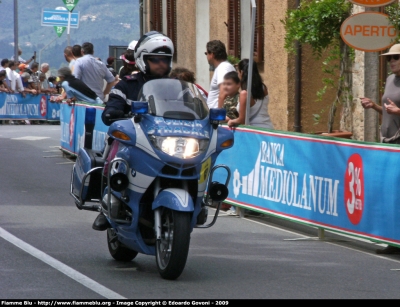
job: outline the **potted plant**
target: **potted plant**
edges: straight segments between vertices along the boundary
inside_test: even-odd
[[[285,40],[285,49],[290,53],[296,53],[294,46],[296,41],[303,45],[308,44],[311,48],[314,54],[317,59],[322,59],[322,68],[327,77],[323,79],[324,87],[317,94],[318,100],[321,100],[327,89],[330,88],[335,88],[335,97],[330,106],[327,131],[318,133],[321,134],[350,138],[352,134],[351,132],[333,131],[333,124],[338,106],[341,105],[345,113],[351,112],[351,108],[350,104],[352,100],[350,91],[351,85],[351,68],[354,51],[343,42],[340,35],[340,28],[343,21],[351,15],[352,4],[346,0],[303,0],[297,9],[289,9],[283,22],[286,31]],[[314,120],[319,121],[320,116],[314,114]]]

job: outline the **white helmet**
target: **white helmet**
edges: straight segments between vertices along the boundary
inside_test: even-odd
[[[133,52],[135,48],[137,43],[139,42],[135,40],[134,40],[130,42],[128,46],[127,50],[132,50]]]
[[[174,48],[173,43],[171,39],[161,33],[155,31],[151,31],[143,35],[137,43],[134,52],[134,56],[137,68],[138,67],[145,75],[148,70],[148,66],[145,57],[149,55],[163,55],[171,57],[170,66],[170,71],[172,67],[172,59],[174,52]]]

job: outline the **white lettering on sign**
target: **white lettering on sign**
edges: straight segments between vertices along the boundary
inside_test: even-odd
[[[39,114],[39,106],[34,104],[7,104],[6,107],[6,114],[11,115],[15,115],[38,116]]]
[[[69,144],[70,140],[70,134],[69,123],[63,122],[61,119],[61,142]]]
[[[327,215],[338,217],[337,206],[339,180],[313,175],[302,174],[289,170],[283,170],[270,165],[284,166],[284,144],[264,142],[260,143],[260,151],[253,170],[246,176],[242,176],[236,168],[233,181],[234,193],[236,198],[241,194],[247,195],[270,201],[284,205],[291,206]],[[262,162],[268,164],[263,166]]]
[[[356,14],[348,18],[342,23],[340,33],[343,40],[346,44],[355,49],[368,52],[374,52],[386,49],[392,45],[397,35],[397,30],[389,23],[388,15],[376,12],[365,12],[363,13]]]

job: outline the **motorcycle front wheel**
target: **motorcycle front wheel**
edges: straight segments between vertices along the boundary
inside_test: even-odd
[[[108,248],[111,255],[115,260],[124,262],[128,262],[132,260],[137,256],[138,252],[127,248],[127,247],[123,246],[121,242],[118,239],[117,235],[114,230],[115,229],[109,228],[107,230],[107,236]]]
[[[156,245],[156,259],[158,270],[162,278],[172,280],[178,278],[181,274],[185,266],[188,254],[190,241],[190,213],[186,212],[179,212],[164,208],[161,214],[161,223],[162,227],[161,234],[161,240],[157,240]]]

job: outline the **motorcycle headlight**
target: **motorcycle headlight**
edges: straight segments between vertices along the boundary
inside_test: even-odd
[[[171,156],[179,158],[187,159],[195,157],[199,155],[207,149],[209,140],[200,140],[192,138],[180,137],[168,137],[152,136],[151,139],[154,146],[158,149]]]

